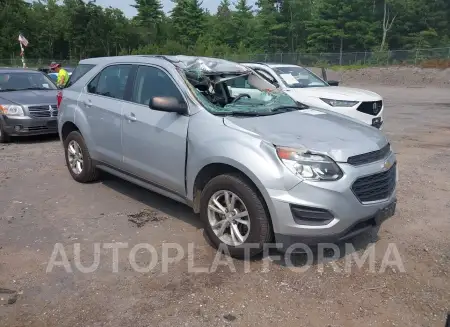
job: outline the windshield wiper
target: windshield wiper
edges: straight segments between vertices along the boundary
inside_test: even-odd
[[[235,111],[225,111],[221,112],[217,112],[213,113],[216,115],[223,116],[244,116],[251,117],[262,116],[267,115],[267,113],[257,112]]]
[[[271,110],[271,113],[281,113],[285,112],[296,111],[301,110],[306,108],[303,108],[295,106],[279,106],[281,107],[277,107]]]
[[[33,90],[54,90],[50,88],[34,87],[30,87],[28,88],[11,89],[0,89],[0,92],[7,92],[16,91]]]
[[[26,90],[53,90],[49,88],[37,87],[30,87],[28,88],[18,89],[19,91]]]

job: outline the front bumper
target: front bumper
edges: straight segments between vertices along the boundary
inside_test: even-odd
[[[331,110],[350,117],[356,119],[376,128],[380,129],[383,123],[384,119],[384,103],[380,111],[377,115],[368,114],[357,110],[357,106],[349,108],[350,107],[330,107],[326,110]]]
[[[57,117],[33,118],[28,116],[18,117],[9,117],[5,115],[0,115],[0,123],[2,124],[4,132],[11,136],[22,136],[33,135],[50,134],[54,134],[58,133],[58,128]]]
[[[394,188],[391,193],[381,200],[361,203],[352,191],[352,184],[359,178],[376,174],[382,172],[385,161],[396,162],[395,156],[392,152],[387,159],[358,167],[347,164],[339,164],[344,173],[344,177],[335,182],[301,182],[289,191],[268,190],[270,197],[269,209],[271,213],[276,240],[283,250],[295,243],[300,243],[310,245],[316,245],[320,243],[336,243],[349,239],[374,227],[378,226],[385,220],[395,214],[396,204],[396,192],[395,188],[398,174],[396,172]],[[310,216],[319,217],[324,220],[302,220],[295,216],[293,208],[299,208],[308,211]],[[397,165],[393,169],[397,172]]]

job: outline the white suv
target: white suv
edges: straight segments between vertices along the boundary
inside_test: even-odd
[[[282,64],[250,63],[242,64],[252,69],[262,77],[278,88],[284,91],[295,100],[311,107],[329,110],[348,116],[380,129],[383,122],[383,112],[384,106],[382,97],[378,94],[367,90],[337,86],[339,82],[333,81],[327,82],[306,68],[295,65]],[[235,79],[230,88],[233,95],[246,94],[252,95],[252,89],[250,85],[242,83],[243,79]]]

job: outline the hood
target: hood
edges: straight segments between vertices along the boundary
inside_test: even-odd
[[[15,104],[23,105],[44,104],[56,104],[57,100],[57,94],[58,90],[26,90],[22,91],[0,92],[0,102],[5,100],[11,102]]]
[[[388,142],[387,138],[377,129],[356,121],[347,119],[338,115],[310,109],[290,112],[270,116],[250,117],[224,117],[224,124],[232,128],[239,130],[243,129],[258,135],[262,138],[276,145],[308,150],[319,153],[326,154],[338,162],[346,162],[348,157],[378,150],[385,146]]]
[[[366,90],[354,88],[335,86],[327,86],[325,87],[294,88],[286,88],[286,92],[294,98],[299,101],[301,101],[301,98],[296,99],[296,96],[304,97],[307,96],[321,98],[325,98],[337,100],[360,101],[375,101],[382,100],[382,97],[376,93]]]

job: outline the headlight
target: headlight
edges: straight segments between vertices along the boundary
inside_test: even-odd
[[[343,175],[342,171],[332,159],[326,156],[315,154],[311,154],[304,151],[282,147],[278,147],[276,148],[278,156],[287,168],[295,174],[304,179],[320,181],[334,181],[340,179]]]
[[[319,98],[323,101],[329,105],[333,107],[352,107],[354,106],[359,102],[357,101],[336,100],[323,98]]]
[[[23,108],[21,106],[17,105],[0,105],[0,112],[5,115],[12,116],[24,116]]]

